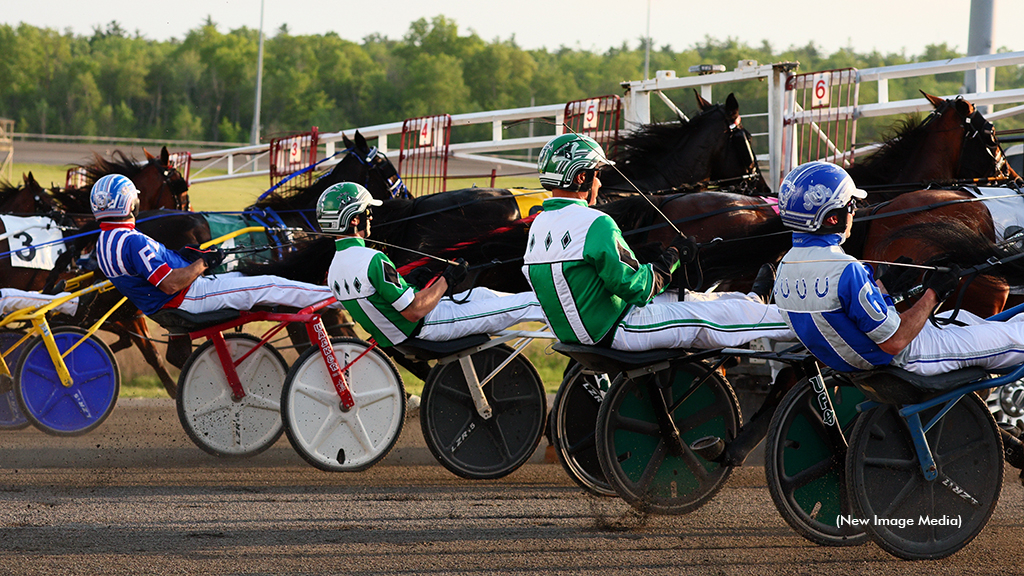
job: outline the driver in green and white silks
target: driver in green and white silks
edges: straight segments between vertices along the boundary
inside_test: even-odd
[[[355,183],[348,182],[330,186],[321,196],[317,204],[317,217],[322,231],[341,235],[336,244],[336,251],[328,273],[328,284],[337,299],[360,325],[382,346],[394,346],[412,337],[433,341],[445,341],[474,334],[493,333],[522,322],[544,322],[540,306],[532,292],[509,294],[478,287],[450,298],[444,296],[449,288],[466,278],[468,267],[464,261],[450,265],[433,284],[419,291],[405,281],[387,255],[366,245],[366,238],[370,236],[373,207],[383,203],[374,199],[365,188]]]
[[[679,250],[688,240],[678,238],[657,262],[640,264],[622,237],[622,233],[610,216],[590,207],[595,203],[600,186],[599,167],[609,163],[600,145],[587,135],[565,134],[555,137],[542,148],[538,161],[541,184],[553,194],[531,225],[523,270],[540,303],[555,335],[563,342],[603,346],[626,351],[639,351],[660,348],[712,348],[738,346],[762,337],[778,340],[791,340],[795,338],[776,307],[764,304],[763,298],[770,293],[772,282],[768,278],[760,292],[746,294],[727,292],[692,301],[666,303],[652,302],[670,282],[672,272],[678,267]]]

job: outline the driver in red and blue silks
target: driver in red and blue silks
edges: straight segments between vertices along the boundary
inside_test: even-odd
[[[167,308],[175,308],[195,315],[224,309],[247,310],[260,305],[284,305],[301,309],[333,296],[329,288],[272,276],[244,276],[236,272],[204,277],[206,271],[217,267],[224,260],[224,252],[216,248],[204,250],[187,246],[178,253],[135,229],[138,206],[138,190],[129,179],[121,175],[110,175],[100,178],[94,185],[90,194],[91,209],[101,228],[96,251],[100,269],[119,291],[144,313],[149,315]]]

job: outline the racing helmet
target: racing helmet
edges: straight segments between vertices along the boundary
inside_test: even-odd
[[[90,193],[90,203],[93,214],[97,220],[108,219],[124,219],[136,213],[139,203],[138,190],[132,181],[125,176],[118,174],[111,174],[99,178],[94,184]]]
[[[813,161],[801,165],[788,173],[780,186],[778,209],[785,226],[798,231],[813,233],[818,232],[827,216],[834,210],[844,208],[855,198],[865,198],[868,194],[856,186],[849,174],[841,166],[821,161]]]
[[[371,206],[381,206],[383,202],[373,198],[369,192],[361,185],[351,182],[345,182],[330,186],[321,195],[317,202],[316,213],[317,219],[322,231],[327,232],[343,233],[349,231],[351,220],[355,217],[365,212]]]
[[[604,165],[614,165],[614,162],[607,159],[601,146],[593,139],[584,135],[572,133],[558,136],[549,141],[542,149],[538,158],[539,181],[546,190],[560,189],[573,190],[573,181],[577,174],[586,170],[596,169]]]

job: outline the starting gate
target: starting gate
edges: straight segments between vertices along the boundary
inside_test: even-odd
[[[184,152],[178,152],[169,154],[169,165],[177,169],[186,183],[190,183],[191,159],[192,161],[191,152],[186,151]]]
[[[402,127],[398,171],[413,196],[419,196],[446,191],[446,185],[451,127],[452,123],[450,114],[411,118],[404,121]]]
[[[852,68],[792,75],[787,78],[785,89],[788,112],[785,117],[784,157],[790,160],[785,172],[804,162],[815,160],[822,160],[846,167],[852,166],[854,159],[854,144],[856,140],[856,119],[854,115],[858,100],[857,70]]]
[[[568,102],[565,107],[564,114],[565,132],[573,132],[589,136],[600,144],[608,157],[615,157],[622,114],[622,99],[616,95],[607,95],[593,98]]]
[[[282,180],[303,169],[309,168],[305,173],[298,175],[289,181],[289,187],[303,187],[311,185],[314,180],[314,172],[312,168],[316,164],[317,150],[319,142],[318,127],[312,127],[311,131],[285,137],[271,139],[269,147],[270,169],[270,183],[271,187],[279,184]]]

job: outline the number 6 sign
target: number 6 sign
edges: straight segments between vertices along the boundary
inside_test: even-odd
[[[829,107],[830,103],[830,84],[831,74],[821,74],[813,76],[813,89],[811,101],[811,108]]]

